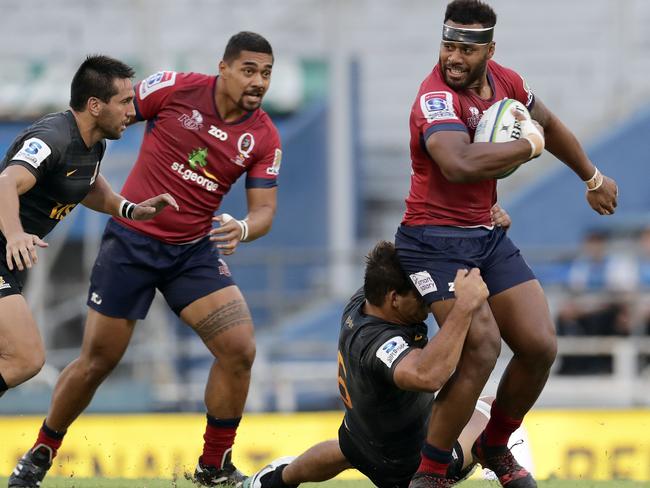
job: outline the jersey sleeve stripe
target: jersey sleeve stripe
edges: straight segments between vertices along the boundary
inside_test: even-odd
[[[134,103],[135,113],[136,111],[135,119],[138,121],[142,121],[145,119],[144,118],[141,113],[139,108],[138,103],[137,97],[134,97],[133,101]]]
[[[263,178],[247,177],[246,180],[246,188],[272,188],[278,186],[276,179],[267,178]]]
[[[459,131],[468,132],[467,128],[464,124],[460,123],[446,123],[444,124],[438,124],[431,126],[425,131],[424,135],[424,139],[427,140],[430,135],[436,132],[447,131]]]
[[[10,160],[7,164],[7,168],[9,166],[20,166],[26,169],[38,180],[40,175],[39,170],[30,164],[26,162],[21,160],[13,159],[14,160]]]
[[[530,111],[529,112],[533,110],[535,103],[536,100],[534,94],[530,103],[526,108]]]

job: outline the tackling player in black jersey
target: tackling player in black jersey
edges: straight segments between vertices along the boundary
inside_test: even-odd
[[[456,303],[439,332],[428,342],[426,319],[429,310],[400,266],[393,244],[381,241],[368,255],[363,288],[351,298],[342,316],[339,340],[339,389],[345,408],[345,416],[339,430],[339,438],[315,445],[292,462],[287,457],[275,461],[246,480],[243,488],[290,488],[307,481],[324,481],[349,468],[355,467],[381,488],[406,488],[418,467],[435,392],[442,388],[457,366],[473,314],[487,299],[488,291],[478,269],[459,270],[454,281]],[[451,466],[448,475],[450,484],[468,475],[474,464],[470,451],[473,442],[488,421],[489,404],[482,400],[454,449],[456,460]],[[509,225],[509,216],[498,208],[499,225]]]
[[[22,294],[24,272],[38,262],[37,247],[48,247],[42,239],[79,203],[96,211],[136,219],[150,219],[169,205],[178,208],[169,194],[158,195],[136,205],[125,200],[113,191],[99,171],[106,147],[105,139],[119,139],[131,118],[135,116],[132,85],[133,69],[120,61],[104,56],[90,56],[83,62],[72,80],[70,110],[45,116],[20,133],[13,142],[0,165],[0,249],[6,250],[5,259],[0,259],[0,396],[9,388],[16,386],[38,373],[45,360],[44,347],[34,319]]]

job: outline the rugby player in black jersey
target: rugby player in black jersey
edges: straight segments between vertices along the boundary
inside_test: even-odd
[[[392,243],[380,241],[367,257],[364,285],[350,300],[342,314],[338,356],[340,393],[345,407],[345,415],[339,430],[339,438],[315,445],[293,461],[289,457],[276,460],[246,480],[243,488],[283,488],[294,487],[303,482],[324,481],[349,468],[356,468],[378,486],[384,488],[407,487],[420,462],[420,452],[424,443],[435,392],[441,389],[457,367],[473,314],[488,298],[488,290],[477,269],[458,271],[454,283],[456,302],[439,332],[428,342],[426,319],[428,310],[410,279],[402,270]],[[454,449],[454,461],[448,470],[449,486],[469,474],[475,464],[471,454],[471,446],[488,421],[491,398],[481,399],[472,418],[461,435]],[[508,214],[495,205],[493,216],[496,225],[510,226]]]
[[[113,191],[99,171],[106,147],[105,139],[119,139],[135,112],[133,101],[134,94],[131,79],[134,75],[133,69],[120,61],[106,56],[88,56],[80,66],[71,83],[70,110],[45,116],[21,132],[12,143],[0,165],[0,249],[4,251],[0,260],[0,396],[9,388],[17,386],[39,372],[45,360],[44,348],[36,323],[22,294],[24,273],[38,261],[37,248],[48,247],[43,238],[79,203],[98,212],[140,220],[152,218],[169,205],[177,208],[176,201],[168,194],[157,195],[138,204],[129,202]]]

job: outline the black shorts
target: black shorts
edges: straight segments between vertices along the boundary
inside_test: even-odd
[[[343,454],[352,466],[362,473],[374,484],[380,488],[407,488],[413,475],[417,469],[419,462],[418,458],[407,460],[397,461],[388,465],[379,459],[374,459],[371,453],[357,445],[354,441],[344,422],[342,422],[338,432],[339,442],[339,446]]]
[[[383,463],[377,459],[372,459],[372,454],[367,450],[363,450],[353,441],[352,436],[346,427],[343,421],[338,431],[339,445],[341,451],[350,464],[364,475],[376,486],[380,488],[407,488],[420,463],[419,457],[399,460],[394,460],[390,465]],[[458,480],[463,479],[472,472],[473,466],[462,470],[464,461],[462,449],[459,443],[455,442],[452,452],[452,459],[447,472],[447,477]]]
[[[2,251],[0,261],[0,298],[17,294],[22,294],[22,290],[24,285],[24,281],[26,276],[26,271],[18,271],[14,264],[14,270],[10,271],[7,266],[5,255],[6,255],[6,244],[2,246]]]
[[[445,226],[412,226],[400,225],[395,238],[395,245],[402,268],[409,276],[427,304],[455,297],[453,286],[455,275],[459,269],[479,268],[491,296],[524,282],[535,279],[535,275],[521,255],[519,250],[509,238],[503,228],[497,226],[493,229],[481,228],[464,228]]]
[[[178,245],[168,244],[159,240],[126,228],[110,219],[107,224],[91,276],[87,305],[106,316],[133,320],[144,319],[158,288],[171,308],[178,315],[187,305],[213,292],[234,284],[228,266],[220,256],[217,247],[206,237],[193,243]]]

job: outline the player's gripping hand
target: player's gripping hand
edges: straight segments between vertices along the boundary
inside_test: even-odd
[[[469,271],[465,269],[458,270],[454,281],[454,291],[456,299],[456,305],[465,309],[471,312],[478,310],[483,303],[487,300],[489,293],[487,286],[481,277],[479,268],[474,268]]]
[[[242,239],[243,233],[242,224],[230,215],[226,213],[213,217],[213,222],[219,223],[219,227],[216,227],[210,230],[209,235],[210,241],[216,242],[216,246],[223,255],[230,255],[234,253],[239,243]]]
[[[47,243],[40,239],[37,235],[22,232],[17,234],[6,236],[7,243],[6,248],[6,261],[9,270],[14,270],[14,264],[18,270],[22,271],[26,268],[30,269],[34,265],[38,262],[38,257],[36,251],[36,247],[48,247]]]
[[[515,118],[520,122],[521,128],[521,139],[527,139],[531,146],[531,151],[529,159],[532,159],[539,156],[543,151],[545,146],[544,129],[538,122],[530,118],[527,114],[523,114],[514,108],[513,107],[512,112]]]
[[[179,206],[173,197],[169,193],[164,193],[148,199],[137,204],[133,211],[133,220],[147,220],[151,219],[160,213],[165,208],[169,206],[173,208],[177,211],[179,210]]]
[[[586,192],[586,197],[589,204],[593,210],[602,215],[610,215],[614,213],[617,206],[618,188],[616,182],[612,179],[604,175],[603,176],[603,183],[596,189]]]
[[[499,204],[495,204],[491,209],[491,217],[492,225],[506,229],[506,230],[510,228],[512,221],[508,213],[504,209],[499,206]]]

